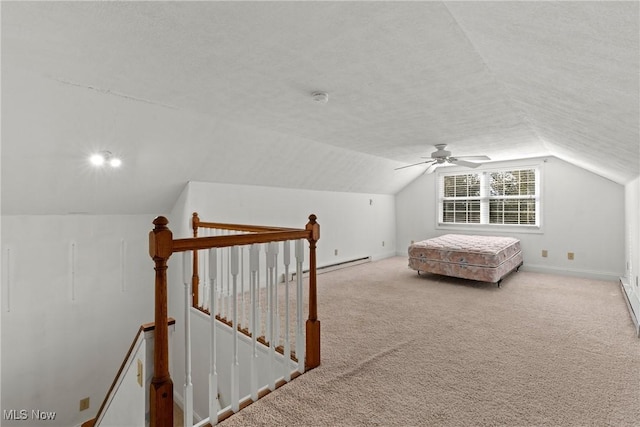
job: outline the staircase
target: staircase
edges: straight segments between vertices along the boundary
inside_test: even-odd
[[[216,424],[305,372],[320,365],[320,323],[317,318],[315,242],[319,239],[319,227],[313,214],[304,229],[213,223],[203,223],[193,214],[194,238],[174,239],[164,216],[154,219],[155,228],[149,233],[150,254],[155,264],[155,323],[141,327],[95,419],[85,422],[82,427],[113,426],[174,426],[178,417],[184,427],[197,427]],[[183,252],[184,318],[176,322],[167,318],[167,260],[173,253]],[[184,384],[180,384],[183,393],[175,392],[169,369],[168,336],[178,323],[184,331]],[[303,280],[304,240],[309,242],[308,281]],[[206,229],[206,236],[197,236],[198,227]],[[179,411],[175,409],[174,394],[178,401]],[[207,278],[201,284],[199,277]]]
[[[155,324],[149,323],[139,327],[111,385],[95,417],[83,423],[81,427],[92,427],[100,425],[107,426],[141,426],[148,425],[149,409],[149,389],[153,367]],[[175,320],[171,317],[167,322],[170,332],[175,329]]]

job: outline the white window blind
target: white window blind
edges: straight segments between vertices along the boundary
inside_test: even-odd
[[[522,169],[497,170],[468,173],[453,173],[440,175],[439,182],[439,222],[443,224],[484,224],[530,226],[539,226],[539,168],[524,168]]]

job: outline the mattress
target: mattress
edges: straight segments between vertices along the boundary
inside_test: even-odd
[[[519,240],[510,237],[485,236],[450,234],[412,244],[409,248],[409,267],[415,270],[474,280],[490,282],[498,282],[507,274],[522,265],[522,254]]]

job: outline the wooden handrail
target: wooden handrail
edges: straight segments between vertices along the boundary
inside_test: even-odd
[[[278,227],[262,226],[252,225],[238,224],[218,223],[212,222],[200,222],[199,225],[202,228],[223,229],[227,230],[240,231],[252,232],[275,231],[287,231],[298,230],[295,228]]]
[[[173,385],[168,368],[167,289],[167,260],[175,252],[194,251],[194,272],[192,276],[192,303],[198,304],[197,290],[199,281],[197,273],[197,251],[205,249],[302,239],[308,240],[310,249],[309,290],[309,318],[306,324],[306,348],[305,369],[312,369],[320,365],[320,323],[317,318],[316,271],[316,244],[319,238],[319,227],[313,214],[309,216],[309,221],[303,229],[203,222],[199,220],[197,213],[192,216],[193,238],[175,239],[167,226],[168,220],[164,217],[160,216],[153,220],[155,227],[149,234],[149,253],[155,264],[156,277],[155,282],[155,325],[164,325],[156,329],[154,356],[154,373],[151,386],[150,399],[150,427],[173,426]],[[247,234],[237,234],[221,236],[197,237],[197,227],[214,228],[251,232]]]
[[[219,223],[213,222],[204,222],[200,220],[198,215],[195,211],[192,216],[192,226],[194,230],[194,237],[197,237],[197,228],[205,228],[220,229],[238,231],[254,232],[273,231],[292,231],[299,230],[295,228],[281,227],[265,226],[242,224]]]
[[[301,239],[310,239],[310,232],[307,230],[294,230],[290,231],[268,231],[258,233],[203,237],[176,239],[172,241],[172,252],[179,252],[234,246],[238,246],[261,243]]]

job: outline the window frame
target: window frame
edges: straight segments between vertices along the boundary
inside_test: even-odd
[[[436,229],[471,231],[475,232],[482,231],[494,232],[499,231],[525,233],[543,233],[543,166],[546,160],[539,161],[517,162],[512,162],[501,164],[486,164],[475,169],[466,168],[457,166],[440,168],[436,169],[435,190],[435,215]],[[511,198],[523,199],[523,197],[514,196],[498,197],[492,197],[487,193],[489,187],[486,181],[491,173],[498,172],[516,171],[517,170],[533,170],[535,174],[535,194],[529,198],[535,201],[535,208],[536,224],[502,224],[490,223],[489,205],[491,200],[498,198],[506,199]],[[458,199],[460,201],[474,199],[480,199],[480,223],[452,223],[443,221],[443,206],[445,202],[444,193],[444,176],[473,175],[480,174],[480,197],[469,197]]]

